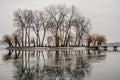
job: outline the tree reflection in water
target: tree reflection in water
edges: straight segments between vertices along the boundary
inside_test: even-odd
[[[102,60],[105,60],[106,56],[106,52],[104,50],[104,52],[96,50],[87,50],[88,56],[86,57],[90,60],[88,61],[92,61],[93,63],[93,61],[98,62]]]
[[[14,64],[16,68],[14,76],[15,80],[82,80],[87,76],[90,74],[91,68],[90,59],[98,60],[105,59],[105,55],[100,56],[101,52],[99,51],[86,51],[82,50],[80,51],[9,51],[9,53],[4,56],[4,60],[7,60],[13,58],[11,59],[15,59]]]

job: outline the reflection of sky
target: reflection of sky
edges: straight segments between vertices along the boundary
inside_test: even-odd
[[[1,9],[0,16],[0,38],[3,34],[7,33],[11,33],[16,29],[14,28],[13,27],[13,13],[16,9],[20,8],[25,9],[40,9],[40,10],[45,6],[49,5],[50,4],[62,4],[73,5],[77,6],[80,10],[82,14],[82,15],[86,16],[86,17],[91,19],[92,24],[93,28],[93,32],[98,33],[99,33],[103,34],[107,36],[108,41],[120,41],[119,33],[120,29],[119,24],[120,26],[120,7],[119,5],[120,1],[118,0],[0,0],[0,11]]]

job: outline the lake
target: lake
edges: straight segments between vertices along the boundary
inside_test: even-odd
[[[51,50],[37,51],[27,51],[7,50],[2,48],[1,50],[0,48],[0,80],[120,80],[120,52],[116,51],[105,51],[87,50],[69,50],[63,51],[55,50],[49,51]]]

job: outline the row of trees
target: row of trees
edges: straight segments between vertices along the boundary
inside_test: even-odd
[[[19,27],[18,28],[16,32],[17,32],[17,36],[14,36],[15,41],[15,45],[19,44],[19,46],[31,46],[31,42],[34,43],[34,46],[45,46],[46,43],[49,46],[68,46],[73,45],[80,46],[81,42],[82,44],[85,38],[89,33],[90,29],[90,23],[89,19],[88,19],[81,15],[80,14],[79,10],[75,7],[74,6],[68,7],[65,6],[67,5],[51,5],[47,7],[42,11],[24,10],[19,9],[15,11],[14,16],[14,20],[15,26]],[[21,38],[16,38],[18,37],[18,33]],[[6,38],[4,35],[4,39]],[[7,41],[10,43],[12,42]],[[32,37],[33,35],[34,37],[34,38]],[[22,40],[17,40],[20,39]],[[17,42],[20,41],[22,42]]]
[[[92,34],[90,35],[91,34],[87,35],[86,40],[87,45],[85,46],[101,46],[101,45],[106,43],[106,39],[104,35],[96,34]],[[21,43],[20,43],[22,39],[20,35],[15,33],[11,35],[4,35],[3,38],[4,42],[8,43],[9,45],[9,47],[15,47],[13,46],[17,47],[15,46],[21,46]],[[53,37],[48,36],[47,38],[48,42],[47,40],[49,46],[50,44],[51,46],[50,42],[52,42],[48,40],[52,40]],[[35,40],[34,38],[33,38],[31,38],[31,43],[33,43],[35,47]],[[70,40],[72,40],[71,38]]]
[[[97,44],[100,45],[101,43],[100,41],[100,44],[97,40],[93,40],[93,35],[89,35],[90,29],[91,29],[90,20],[81,15],[79,11],[76,7],[72,6],[70,7],[66,7],[66,5],[51,5],[47,7],[42,11],[24,10],[19,9],[14,12],[14,22],[16,27],[17,25],[18,29],[10,36],[11,35],[6,35],[3,37],[4,41],[8,43],[10,47],[17,46],[23,46],[21,47],[31,46],[31,44],[32,42],[34,46],[46,46],[44,45],[51,46],[80,46],[83,44],[89,43],[88,44],[88,46],[90,46],[93,41],[95,43],[93,44]],[[100,39],[102,36],[100,37],[99,35]],[[92,42],[91,40],[92,38]]]

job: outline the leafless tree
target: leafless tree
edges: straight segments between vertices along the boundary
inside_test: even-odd
[[[106,43],[106,39],[104,35],[98,35],[96,38],[97,45],[100,46],[105,43]]]
[[[87,38],[87,46],[89,47],[93,41],[93,36],[92,35],[88,35]]]
[[[7,43],[9,46],[10,47],[14,47],[12,41],[13,43],[12,37],[9,35],[4,35],[3,37],[3,41]]]
[[[14,18],[15,24],[17,27],[18,25],[20,29],[21,27],[22,33],[22,46],[26,46],[27,46],[27,42],[29,47],[30,45],[30,27],[32,20],[31,10],[24,10],[18,9],[18,10],[14,12]],[[25,41],[25,45],[24,44]]]
[[[68,11],[65,5],[57,5],[53,6],[53,5],[46,8],[46,13],[51,17],[50,21],[52,25],[50,26],[51,30],[51,33],[54,35],[55,39],[56,46],[59,46],[59,36],[60,30],[59,30],[64,22],[65,20],[66,14],[67,16]]]
[[[32,13],[33,17],[33,24],[32,22],[31,27],[36,35],[37,39],[36,42],[37,46],[40,46],[41,45],[40,36],[40,31],[42,24],[41,19],[42,21],[41,16],[42,12],[41,12],[36,11]]]
[[[52,17],[51,17],[44,12],[41,12],[40,16],[43,30],[43,36],[41,44],[42,47],[44,45],[44,41],[46,36],[47,30],[48,32],[49,27],[51,27],[51,25],[50,21]]]
[[[65,34],[64,45],[67,46],[68,42],[67,43],[68,35],[69,31],[73,25],[73,23],[74,19],[78,18],[76,17],[78,14],[78,9],[77,11],[76,7],[72,6],[73,7],[69,8],[69,13],[66,20],[67,20],[65,23]]]
[[[12,36],[14,40],[15,46],[16,47],[18,43],[19,48],[20,46],[20,42],[21,38],[20,35],[16,34],[13,34]]]
[[[15,47],[16,47],[18,43],[19,48],[21,45],[22,37],[21,33],[21,29],[19,27],[12,35],[13,43],[14,41]]]
[[[79,15],[77,19],[74,20],[75,30],[76,34],[75,39],[75,45],[79,44],[78,45],[79,47],[81,43],[84,43],[82,41],[86,36],[87,35],[89,34],[90,30],[91,27],[89,26],[91,26],[90,23],[89,19],[87,19],[84,17]]]

